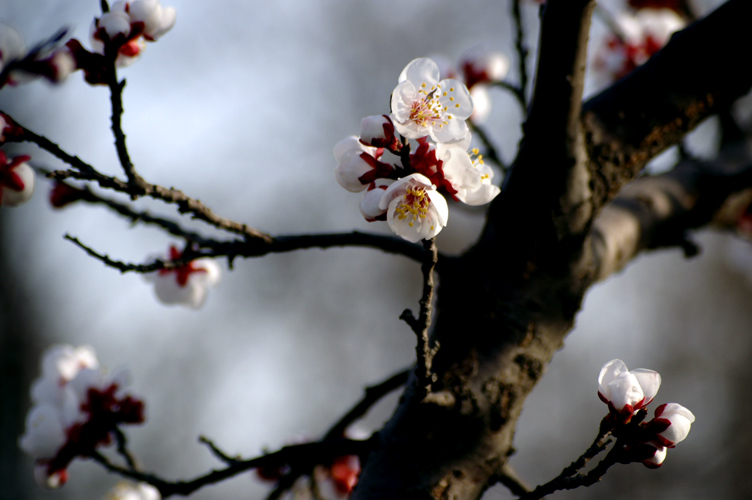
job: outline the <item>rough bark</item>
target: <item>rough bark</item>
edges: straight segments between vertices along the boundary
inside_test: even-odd
[[[596,223],[596,218],[627,183],[635,178],[650,158],[676,142],[703,119],[723,109],[750,89],[752,78],[730,60],[740,53],[752,53],[752,40],[745,25],[752,16],[752,1],[733,0],[674,38],[649,64],[580,107],[585,48],[592,2],[587,0],[550,0],[543,15],[537,83],[518,158],[490,210],[488,222],[479,243],[464,256],[442,262],[434,340],[440,345],[432,367],[437,379],[428,398],[421,399],[414,380],[407,387],[395,414],[380,433],[380,448],[369,456],[353,499],[476,499],[498,479],[512,449],[515,426],[526,398],[570,330],[588,287],[621,267],[643,249],[680,244],[685,230],[707,224],[729,195],[749,181],[749,175],[729,176],[711,174],[713,166],[686,165],[642,188],[671,197],[670,210],[662,211],[644,200],[625,212],[633,225],[615,224],[609,217],[636,200],[627,193],[608,207]]]

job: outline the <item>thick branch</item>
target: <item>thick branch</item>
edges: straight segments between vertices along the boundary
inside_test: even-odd
[[[712,162],[687,160],[666,174],[654,177],[646,177],[636,180],[606,207],[595,222],[590,240],[593,248],[596,269],[595,280],[601,280],[621,269],[640,252],[648,249],[679,247],[689,254],[695,249],[687,236],[687,232],[710,223],[727,202],[733,202],[735,193],[752,187],[752,162],[746,157],[746,163],[740,166],[736,157],[722,156]]]
[[[748,21],[752,16],[752,3],[747,0],[730,0],[714,12],[673,36],[666,47],[627,77],[588,101],[583,107],[582,117],[587,136],[587,144],[594,174],[593,196],[597,207],[601,207],[616,195],[625,184],[635,178],[649,160],[665,149],[679,142],[684,135],[707,117],[726,109],[738,98],[747,93],[752,85],[752,74],[739,60],[739,54],[752,54],[752,37],[748,28]]]
[[[570,235],[581,233],[589,220],[591,212],[587,158],[580,121],[581,105],[586,65],[587,44],[593,0],[547,1],[542,20],[538,68],[528,121],[523,126],[524,136],[517,158],[502,187],[502,193],[493,203],[489,212],[489,221],[483,236],[483,241],[501,245],[501,239],[516,241],[514,253],[509,256],[521,270],[527,266],[526,262],[535,258],[535,249],[558,243]],[[526,217],[512,218],[505,216],[512,212],[524,213]]]

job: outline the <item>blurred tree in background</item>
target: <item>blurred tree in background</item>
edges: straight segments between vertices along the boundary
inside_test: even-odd
[[[681,401],[697,416],[690,438],[668,455],[661,470],[616,466],[594,487],[554,493],[559,498],[656,496],[662,498],[749,498],[750,432],[746,430],[749,340],[752,249],[734,235],[748,236],[751,175],[747,145],[749,77],[739,56],[752,49],[744,28],[751,9],[748,1],[593,1],[427,2],[279,2],[266,6],[237,2],[200,5],[174,0],[179,19],[167,35],[153,27],[137,28],[160,42],[121,46],[142,56],[108,82],[108,73],[74,72],[62,86],[38,82],[2,88],[0,110],[26,129],[25,136],[2,146],[9,159],[27,154],[38,174],[35,194],[26,205],[0,210],[0,477],[9,498],[102,498],[117,480],[92,460],[73,460],[65,488],[47,492],[33,484],[33,462],[17,446],[41,353],[51,344],[93,345],[102,365],[131,370],[129,390],[146,400],[145,426],[124,428],[134,467],[112,449],[95,459],[156,485],[163,495],[192,492],[174,478],[194,479],[192,498],[263,498],[292,489],[299,495],[347,495],[361,467],[340,458],[360,453],[363,472],[351,498],[517,498],[528,485],[547,483],[588,448],[607,409],[595,396],[597,370],[613,357],[662,372],[663,386],[645,421],[660,402]],[[435,239],[440,257],[431,263],[432,245],[404,241],[380,221],[365,225],[352,196],[334,185],[332,147],[357,130],[361,117],[384,113],[399,73],[412,59],[429,56],[469,86],[478,114],[469,120],[474,140],[503,190],[488,208],[450,203],[448,224]],[[56,80],[47,61],[72,36],[96,53],[89,40],[90,21],[103,16],[95,2],[26,1],[1,4],[0,19],[22,33],[29,51],[63,27],[69,31],[19,68]],[[227,271],[200,311],[161,305],[139,273],[113,273],[113,265],[144,272],[176,265],[188,277],[216,272],[184,267],[210,256]],[[80,202],[52,211],[44,172],[72,168],[80,176],[56,175],[75,187],[91,186]],[[506,54],[508,69],[477,86],[461,63],[476,54]],[[431,297],[430,274],[438,277],[430,349],[420,349],[427,310],[417,299]],[[124,139],[111,131],[112,99],[122,90]],[[397,402],[414,351],[418,332],[418,365]],[[249,462],[243,460],[296,443],[311,443]],[[11,75],[12,59],[7,49],[0,59],[4,78]],[[212,469],[224,469],[231,480],[202,476]],[[382,388],[366,392],[363,416],[356,405],[366,386]],[[609,277],[634,259],[640,262],[615,278]],[[71,239],[101,255],[93,260]],[[123,150],[138,168],[130,172]],[[78,165],[57,148],[86,162]],[[708,227],[722,233],[691,233]],[[690,26],[668,42],[671,32]]]

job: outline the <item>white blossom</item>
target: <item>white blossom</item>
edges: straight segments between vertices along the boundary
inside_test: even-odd
[[[126,393],[128,382],[126,372],[121,370],[108,375],[102,371],[92,349],[86,346],[76,348],[66,345],[56,345],[46,351],[42,360],[42,375],[33,383],[31,391],[33,406],[26,418],[26,430],[19,440],[19,446],[36,460],[34,475],[38,485],[50,488],[62,486],[68,478],[67,469],[70,462],[78,455],[90,456],[93,446],[110,442],[111,426],[121,423],[139,423],[143,421],[143,403]]]
[[[174,26],[176,19],[176,11],[174,7],[163,7],[158,0],[136,0],[130,3],[128,12],[132,23],[142,22],[144,25],[144,35],[147,40],[153,41],[160,37]]]
[[[437,142],[455,142],[460,140],[469,132],[465,121],[472,114],[473,104],[468,89],[462,82],[452,79],[439,80],[439,68],[433,60],[426,58],[414,59],[407,65],[399,77],[397,86],[392,93],[391,106],[392,114],[390,115],[398,132],[407,138],[416,139],[420,137],[429,136]]]
[[[667,425],[665,430],[658,432],[657,441],[662,445],[668,447],[673,447],[686,438],[690,430],[691,424],[695,421],[695,417],[691,411],[679,404],[675,403],[667,403],[656,408],[654,420],[648,423],[648,426],[652,425]]]
[[[468,154],[465,142],[459,146],[438,144],[437,149],[437,158],[443,161],[443,170],[445,178],[456,192],[454,196],[460,201],[472,206],[482,205],[490,202],[499,194],[500,189],[492,183],[493,177],[493,170],[484,163],[477,149],[472,150],[473,156]]]
[[[622,360],[616,359],[607,363],[602,367],[598,379],[598,394],[601,399],[608,404],[610,409],[625,419],[629,419],[634,412],[644,407],[652,401],[660,387],[661,379],[660,375],[655,371],[641,368],[630,371]]]
[[[442,195],[438,193],[428,178],[420,174],[411,174],[392,183],[387,189],[379,204],[379,209],[386,210],[388,226],[397,235],[411,242],[416,242],[422,239],[430,239],[437,235],[446,224],[448,216],[448,207],[446,201]]]

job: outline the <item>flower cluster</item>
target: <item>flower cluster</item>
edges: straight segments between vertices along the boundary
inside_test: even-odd
[[[0,206],[17,206],[24,203],[29,200],[33,193],[35,175],[33,170],[26,162],[30,160],[30,157],[25,155],[16,157],[11,159],[0,149]]]
[[[141,53],[145,47],[145,41],[155,41],[173,27],[176,19],[176,10],[172,7],[163,8],[158,0],[139,0],[129,1],[119,0],[113,4],[109,11],[99,18],[95,19],[91,29],[91,44],[95,53],[107,54],[107,45],[111,44],[112,50],[117,50],[116,65],[122,67],[130,65]]]
[[[38,45],[29,53],[22,37],[15,29],[0,22],[0,88],[6,85],[15,85],[29,81],[41,76],[54,83],[62,82],[70,73],[76,69],[76,65],[73,55],[67,47],[56,47],[59,41],[65,34],[64,30],[47,42]]]
[[[656,371],[641,368],[630,371],[622,360],[616,359],[607,363],[602,367],[598,379],[598,397],[608,405],[610,413],[607,418],[615,435],[626,440],[624,462],[640,461],[649,468],[659,468],[665,459],[668,448],[672,448],[687,437],[691,426],[695,419],[694,415],[686,408],[676,403],[661,404],[654,412],[654,419],[646,423],[640,422],[628,430],[627,426],[637,414],[644,418],[645,408],[654,398],[660,386],[661,378]]]
[[[641,9],[635,14],[623,13],[613,20],[623,33],[610,35],[600,49],[595,58],[594,67],[599,73],[612,81],[622,78],[647,61],[667,43],[671,35],[684,27],[685,21],[675,11],[668,9]]]
[[[164,269],[143,275],[147,280],[153,282],[156,295],[159,300],[167,305],[179,304],[188,306],[194,309],[200,308],[205,301],[208,288],[217,285],[221,275],[220,268],[214,260],[206,258],[202,258],[168,269]],[[174,246],[171,246],[166,261],[178,261],[183,258],[183,253]]]
[[[34,405],[27,416],[25,433],[19,440],[20,447],[36,459],[35,478],[40,485],[52,488],[61,486],[68,480],[67,467],[76,456],[90,456],[100,446],[109,444],[118,425],[144,422],[144,406],[142,402],[124,391],[128,383],[128,373],[123,371],[106,374],[101,370],[93,350],[86,346],[75,348],[66,344],[51,347],[43,356],[41,377],[34,382],[31,389],[31,397]]]
[[[432,59],[414,59],[401,73],[391,99],[391,115],[368,116],[362,120],[360,137],[352,136],[341,141],[334,147],[334,155],[338,163],[334,177],[342,187],[352,192],[364,192],[359,208],[366,221],[386,220],[394,233],[411,242],[434,238],[447,223],[449,209],[444,195],[470,205],[480,205],[490,202],[500,191],[492,184],[493,172],[483,161],[477,150],[467,153],[471,138],[466,121],[473,113],[473,101],[467,88],[462,82],[452,79],[439,80],[439,68]]]
[[[26,82],[40,76],[54,83],[62,82],[69,74],[78,69],[83,69],[86,81],[92,84],[105,83],[110,72],[112,57],[119,68],[129,65],[144,51],[146,41],[155,41],[173,27],[177,14],[173,7],[163,7],[158,0],[118,0],[100,17],[95,19],[92,25],[90,38],[92,51],[86,50],[78,39],[71,39],[61,46],[57,46],[67,33],[63,30],[48,41],[37,45],[32,52],[27,52],[22,36],[14,29],[0,22],[0,88],[7,84],[14,85]]]

